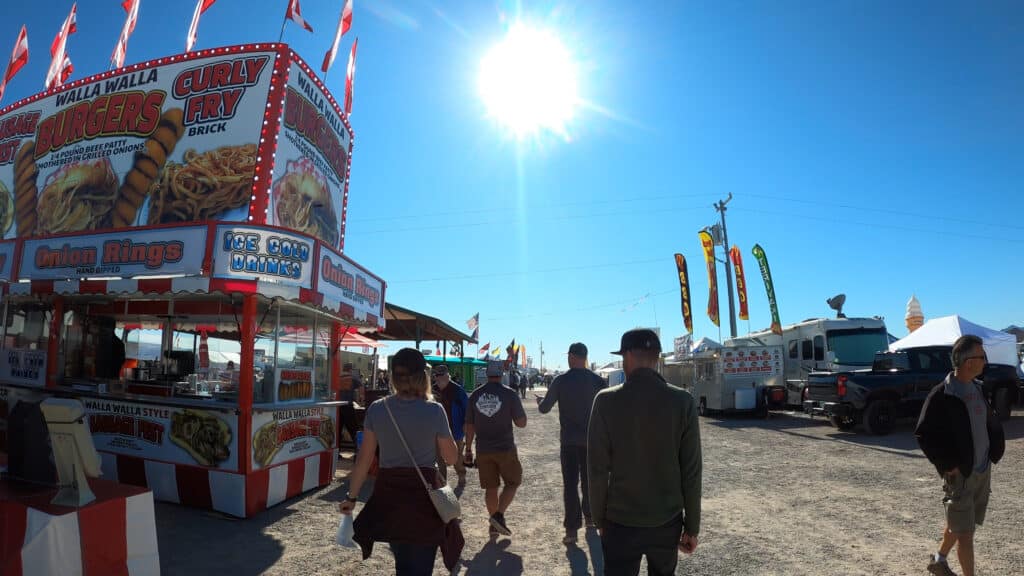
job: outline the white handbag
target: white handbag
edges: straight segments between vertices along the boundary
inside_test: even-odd
[[[436,511],[444,524],[459,518],[461,514],[461,506],[456,495],[450,486],[445,483],[441,488],[435,489],[428,484],[416,463],[397,422],[386,400],[384,404],[413,466],[420,478]]]

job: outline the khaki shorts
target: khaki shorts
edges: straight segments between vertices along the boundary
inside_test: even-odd
[[[485,489],[492,488],[498,488],[503,480],[505,486],[519,486],[522,481],[522,469],[516,449],[511,451],[492,453],[481,453],[477,455],[476,462],[478,470],[481,488]]]
[[[974,472],[967,478],[958,473],[953,478],[944,477],[943,489],[945,495],[943,499],[948,527],[954,533],[974,533],[976,525],[982,525],[985,517],[991,491],[991,464],[985,472]]]

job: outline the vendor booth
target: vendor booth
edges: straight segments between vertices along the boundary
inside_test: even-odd
[[[256,44],[190,52],[109,71],[17,102],[0,111],[0,149],[13,151],[0,166],[0,275],[5,282],[0,359],[0,425],[11,403],[59,395],[83,401],[105,479],[151,488],[155,499],[200,506],[243,518],[333,479],[342,360],[340,348],[347,333],[371,334],[384,329],[385,282],[343,254],[352,136],[347,117],[306,64],[284,44]]]

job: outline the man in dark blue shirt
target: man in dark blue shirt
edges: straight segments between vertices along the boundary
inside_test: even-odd
[[[581,512],[589,527],[593,527],[589,502],[589,486],[587,468],[587,443],[588,425],[594,397],[599,390],[604,387],[604,382],[599,376],[587,369],[588,350],[584,344],[578,342],[571,345],[568,352],[569,371],[557,377],[550,385],[546,396],[536,396],[539,410],[542,414],[548,413],[555,403],[559,403],[560,439],[560,457],[562,472],[565,516],[563,524],[565,529],[564,544],[569,545],[577,541],[577,532],[581,526]],[[582,482],[582,506],[578,487]]]

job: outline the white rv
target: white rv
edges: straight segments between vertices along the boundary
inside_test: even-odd
[[[812,319],[784,327],[781,336],[766,330],[726,340],[724,346],[729,347],[759,345],[783,347],[784,377],[787,394],[787,404],[800,406],[802,402],[808,374],[812,372],[833,372],[871,368],[875,352],[887,350],[889,345],[888,335],[884,320],[876,318],[830,318]]]

